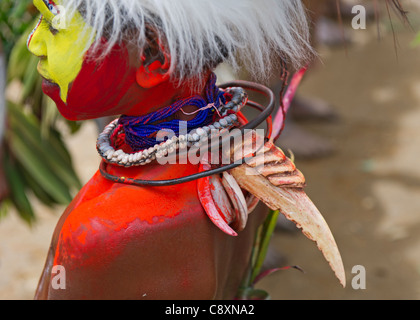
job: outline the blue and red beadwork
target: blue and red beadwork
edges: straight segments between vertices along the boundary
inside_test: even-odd
[[[154,146],[158,143],[157,136],[157,132],[167,131],[178,136],[181,126],[181,120],[176,119],[164,121],[179,111],[186,106],[195,106],[199,110],[194,118],[187,122],[187,131],[188,133],[195,129],[208,125],[215,121],[218,114],[216,109],[226,103],[225,92],[220,89],[216,86],[216,75],[212,73],[205,89],[205,98],[198,95],[181,100],[176,101],[174,104],[144,116],[121,116],[118,123],[122,128],[125,136],[124,141],[134,152],[146,149]],[[205,108],[211,104],[212,108]]]

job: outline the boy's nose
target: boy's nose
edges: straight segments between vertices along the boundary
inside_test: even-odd
[[[43,33],[40,27],[41,23],[42,23],[43,17],[41,17],[38,23],[32,32],[29,36],[27,42],[27,46],[29,51],[36,56],[41,57],[46,57],[47,55],[47,48],[45,42],[45,38],[44,38],[42,33]]]

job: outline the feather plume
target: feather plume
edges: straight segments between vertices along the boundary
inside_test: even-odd
[[[87,23],[91,38],[97,45],[102,37],[108,39],[104,55],[117,43],[126,42],[135,44],[141,54],[147,48],[148,32],[155,29],[157,38],[170,58],[169,73],[179,79],[198,78],[205,70],[214,68],[219,62],[227,62],[235,68],[244,67],[256,78],[263,81],[269,77],[274,63],[282,59],[297,68],[306,64],[313,57],[313,51],[310,45],[308,25],[305,10],[300,0],[126,0],[62,0],[61,4],[66,10],[66,14],[71,16],[77,10],[81,13]],[[98,49],[99,45],[93,47]]]

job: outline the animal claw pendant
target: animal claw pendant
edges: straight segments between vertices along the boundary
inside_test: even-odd
[[[246,163],[221,175],[213,176],[198,180],[198,195],[202,205],[213,223],[224,232],[234,237],[246,226],[248,215],[260,200],[272,210],[278,210],[289,220],[294,222],[308,238],[316,242],[318,247],[330,265],[344,288],[346,282],[344,269],[340,253],[330,229],[321,214],[303,190],[305,183],[305,179],[303,175],[296,167],[292,161],[286,157],[282,150],[267,141],[256,156]],[[231,151],[231,157],[235,162],[235,149],[255,144],[257,135],[246,136],[242,146],[234,146]],[[199,171],[210,170],[210,164],[203,160]],[[244,196],[244,191],[249,195]]]
[[[259,200],[250,193],[245,197],[242,190],[232,175],[228,171],[222,174],[199,179],[197,183],[198,196],[202,205],[211,221],[220,229],[228,235],[235,236],[247,226],[248,216],[255,208]],[[204,155],[199,169],[200,173],[211,169],[210,164],[204,160],[208,157]]]

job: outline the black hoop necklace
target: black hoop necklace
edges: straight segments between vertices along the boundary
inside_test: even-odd
[[[158,187],[163,186],[170,186],[190,182],[202,178],[228,171],[240,166],[253,157],[260,150],[256,150],[251,157],[245,157],[231,164],[222,166],[218,168],[208,170],[195,174],[173,179],[163,180],[147,180],[135,179],[113,175],[107,172],[106,167],[106,162],[102,160],[99,170],[103,177],[114,182],[119,183],[140,186]],[[263,95],[268,98],[268,102],[266,106],[261,105],[256,102],[248,100],[246,105],[254,108],[260,111],[259,115],[239,128],[239,133],[242,134],[247,130],[251,130],[255,128],[265,121],[267,122],[268,130],[269,133],[271,129],[271,115],[274,109],[275,103],[274,93],[267,87],[256,83],[245,81],[233,81],[220,86],[220,88],[224,89],[232,87],[239,87],[253,91]],[[227,141],[219,141],[220,148],[222,143]],[[230,141],[231,143],[234,137],[231,136]],[[268,140],[267,135],[266,138]]]

